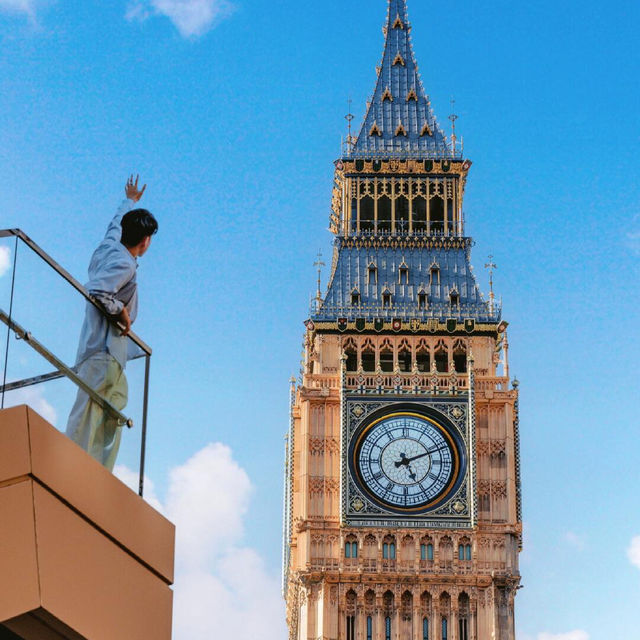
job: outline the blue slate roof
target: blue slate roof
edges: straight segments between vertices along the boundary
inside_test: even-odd
[[[450,143],[436,120],[420,78],[412,47],[406,4],[406,0],[389,0],[389,4],[384,51],[376,86],[357,140],[348,157],[400,156],[432,158],[449,158],[454,157]]]
[[[435,318],[443,320],[454,317],[475,319],[482,322],[493,322],[499,320],[501,310],[497,306],[490,313],[489,304],[481,295],[469,261],[470,243],[469,239],[459,239],[457,246],[445,245],[422,249],[410,248],[364,248],[352,246],[337,246],[334,258],[333,271],[326,296],[320,307],[313,316],[314,320],[327,321],[342,317],[351,319],[360,318]],[[408,268],[408,284],[400,283],[400,266]],[[392,294],[390,307],[384,306],[382,296],[386,289]],[[418,297],[421,292],[427,295],[426,308],[421,308]],[[376,277],[372,279],[368,276],[371,266],[375,267]],[[459,296],[457,303],[452,304],[450,296],[452,292]],[[353,292],[360,294],[357,304],[352,299]]]

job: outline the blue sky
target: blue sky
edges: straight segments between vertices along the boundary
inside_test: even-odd
[[[280,550],[282,437],[287,427],[288,378],[298,372],[303,324],[315,285],[314,259],[318,249],[330,256],[328,221],[333,164],[339,153],[349,96],[359,125],[381,55],[385,0],[284,3],[244,0],[223,4],[214,0],[0,0],[0,228],[20,226],[83,282],[90,253],[120,201],[126,176],[136,170],[149,185],[142,203],[158,216],[161,230],[140,265],[141,313],[135,329],[154,348],[148,471],[157,499],[169,514],[192,519],[184,530],[201,531],[200,543],[219,548],[196,576],[190,564],[175,591],[178,612],[190,587],[232,606],[247,595],[246,586],[234,582],[224,563],[240,553],[265,587],[276,587]],[[607,5],[592,0],[532,3],[455,1],[447,4],[413,0],[409,5],[415,51],[435,112],[445,129],[453,95],[467,156],[473,160],[465,204],[468,232],[477,241],[471,257],[483,289],[487,291],[486,256],[492,252],[498,267],[494,280],[510,325],[511,367],[520,380],[525,534],[517,618],[520,640],[597,640],[617,635],[640,640],[635,612],[640,596],[640,544],[628,554],[640,529],[637,459],[640,357],[637,283],[640,276],[640,57],[637,41],[640,5],[629,0]],[[72,358],[82,306],[44,280],[35,285],[25,263],[19,310]],[[47,403],[62,426],[69,392],[45,387],[31,401]],[[178,627],[176,637],[208,638],[210,618],[194,628]],[[232,537],[206,527],[211,508],[228,522]],[[276,625],[261,636],[247,626],[247,637],[281,638],[283,630]],[[132,467],[136,432],[123,448],[123,462]],[[264,610],[242,610],[245,619],[259,620]],[[233,496],[237,509],[221,501],[220,495]],[[0,291],[6,298],[7,274],[0,278]],[[209,460],[209,475],[193,476]]]

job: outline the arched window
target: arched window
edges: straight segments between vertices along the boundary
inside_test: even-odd
[[[393,352],[392,348],[390,344],[386,342],[382,347],[380,354],[380,367],[383,372],[393,372]]]
[[[387,289],[385,289],[382,294],[382,305],[383,309],[386,308],[391,308],[392,296],[391,292]]]
[[[350,537],[345,543],[345,558],[354,558],[354,559],[358,557],[358,542],[354,537]]]
[[[399,273],[399,284],[404,284],[409,285],[409,270],[407,265],[403,262],[399,267],[398,271]]]
[[[363,350],[361,355],[362,359],[362,367],[363,371],[367,372],[371,372],[375,371],[375,352],[372,345],[368,343]]]
[[[369,264],[368,269],[368,284],[371,285],[376,285],[377,283],[377,268],[376,266],[373,262]]]
[[[419,196],[413,199],[412,207],[413,213],[413,231],[417,233],[425,233],[427,226],[426,203],[425,197]]]
[[[443,345],[439,346],[434,355],[435,362],[436,366],[436,370],[441,373],[445,373],[448,372],[448,360],[446,348]]]
[[[409,205],[407,197],[403,195],[400,196],[395,199],[395,207],[396,233],[406,233],[409,229]]]
[[[468,640],[468,628],[467,619],[463,618],[459,620],[459,640]]]
[[[441,196],[434,196],[430,201],[429,207],[430,215],[430,234],[440,234],[444,232],[444,202]]]
[[[429,621],[427,617],[423,617],[423,628],[422,630],[423,640],[429,640]]]
[[[466,544],[468,545],[465,545],[465,560],[470,561],[472,560],[472,548],[470,544]]]
[[[374,199],[370,196],[365,196],[360,201],[360,231],[369,232],[374,230]]]
[[[360,304],[361,298],[360,293],[357,289],[357,288],[352,290],[351,295],[351,304],[352,306],[356,306]]]
[[[433,550],[433,543],[422,543],[420,546],[421,560],[429,561],[433,561],[434,557]]]
[[[388,616],[385,619],[385,640],[391,640],[391,618],[392,617]]]
[[[467,373],[467,354],[466,349],[464,343],[459,342],[455,345],[453,353],[454,368],[457,373]]]
[[[407,343],[403,343],[400,350],[398,354],[398,359],[399,367],[400,371],[405,373],[411,371],[412,367],[412,356],[411,351]]]
[[[458,549],[459,555],[458,553],[459,557],[458,559],[461,561],[464,561],[465,559],[465,546],[463,545],[459,545],[459,551]]]
[[[430,285],[439,285],[440,283],[440,270],[438,266],[436,265],[432,265],[430,269]]]
[[[347,640],[355,640],[355,616],[349,615],[346,620],[347,624]]]
[[[454,306],[458,306],[460,302],[460,296],[458,292],[456,290],[452,290],[449,295],[451,305]]]
[[[448,620],[445,616],[442,619],[442,640],[448,640]]]
[[[422,290],[418,292],[417,301],[418,299],[418,308],[421,309],[426,309],[427,307],[428,298],[427,293],[423,290]]]
[[[416,359],[417,367],[419,372],[430,372],[430,361],[429,352],[425,343],[421,343],[418,347],[416,355]]]
[[[346,371],[353,372],[357,371],[357,350],[354,344],[350,341],[346,346],[344,351],[346,358]]]
[[[383,542],[383,558],[386,559],[395,560],[396,556],[396,547],[395,542]]]
[[[366,628],[366,632],[367,640],[372,640],[373,638],[373,633],[372,616],[367,616]]]
[[[387,232],[387,233],[391,231],[391,199],[386,195],[378,198],[378,232]]]

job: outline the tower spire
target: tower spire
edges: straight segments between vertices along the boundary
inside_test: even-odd
[[[373,96],[369,102],[366,115],[355,144],[348,148],[349,155],[360,157],[378,157],[451,159],[457,155],[433,114],[429,99],[422,84],[412,46],[406,0],[389,0],[383,57],[379,69]]]

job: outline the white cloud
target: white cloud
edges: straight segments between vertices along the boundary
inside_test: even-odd
[[[564,534],[564,539],[568,544],[576,549],[576,550],[581,551],[585,550],[586,546],[586,542],[583,536],[581,536],[571,531],[569,531]]]
[[[118,478],[132,490],[137,493],[139,489],[139,474],[123,465],[115,465],[113,474]],[[164,508],[156,494],[154,485],[151,479],[145,475],[144,478],[144,499],[156,510],[164,514]]]
[[[135,20],[144,21],[153,14],[162,15],[170,19],[183,37],[194,37],[201,36],[213,27],[215,23],[229,15],[233,10],[232,4],[226,0],[132,0],[124,16],[129,20]]]
[[[589,634],[582,630],[575,630],[568,632],[564,633],[556,634],[545,632],[538,634],[537,640],[589,640]]]
[[[16,14],[23,14],[30,18],[34,22],[36,15],[36,10],[41,5],[43,0],[0,0],[0,12],[4,12]]]
[[[0,246],[0,277],[2,277],[9,269],[11,265],[11,252],[9,247],[4,246]]]
[[[153,485],[145,481],[145,500],[157,502],[157,508],[176,524],[176,578],[174,588],[174,640],[209,640],[213,637],[232,637],[236,640],[280,640],[285,637],[284,609],[278,578],[267,571],[262,559],[255,550],[243,545],[245,518],[248,512],[252,489],[249,477],[233,458],[231,450],[222,444],[210,444],[180,466],[171,470],[166,500],[160,505],[153,491]],[[117,475],[133,488],[137,488],[137,474],[119,465],[116,470]]]
[[[632,539],[629,547],[627,550],[627,554],[630,562],[635,566],[640,569],[640,536],[637,536]]]
[[[29,405],[32,409],[42,416],[46,421],[55,426],[57,422],[57,413],[53,406],[46,400],[41,390],[35,387],[26,387],[28,388],[19,389],[15,391],[10,391],[5,394],[5,407],[10,407],[25,404]]]

